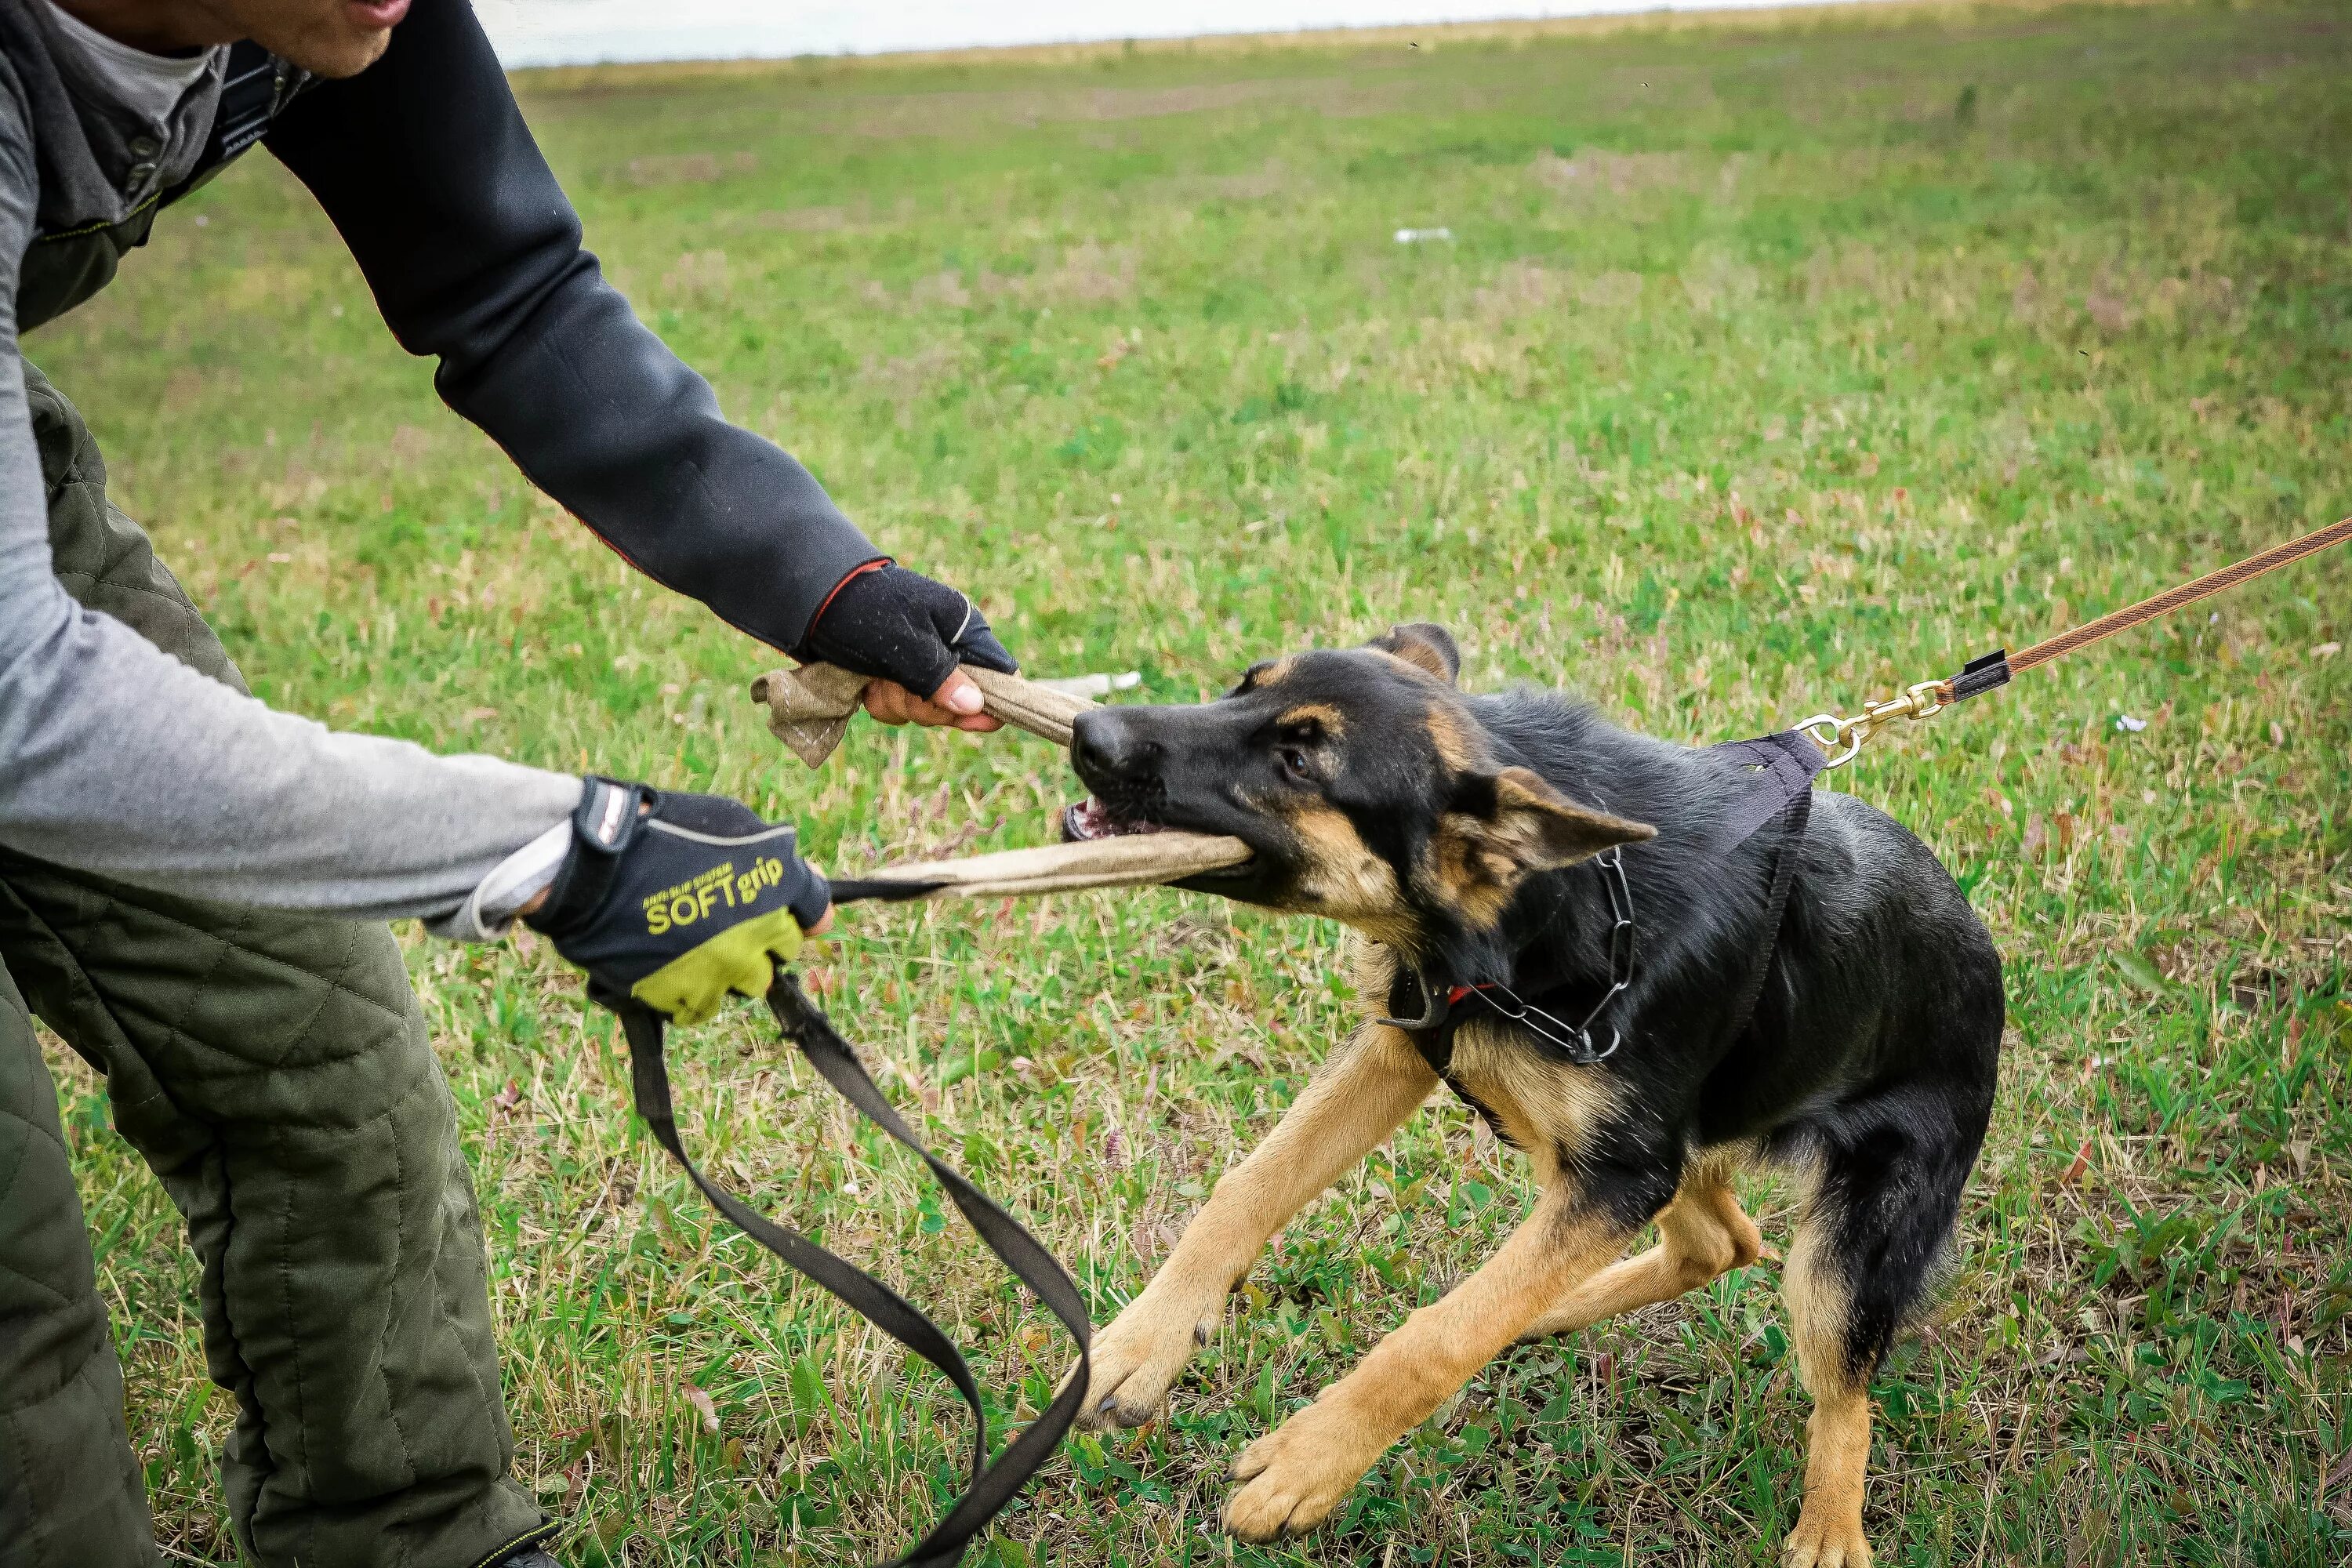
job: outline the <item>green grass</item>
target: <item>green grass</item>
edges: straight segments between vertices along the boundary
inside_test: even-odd
[[[1470,682],[1566,685],[1628,725],[1693,742],[1745,735],[2024,643],[2352,510],[2352,27],[2336,5],[1862,13],[1294,48],[1204,47],[525,79],[526,107],[612,273],[744,422],[785,440],[881,542],[974,593],[1034,671],[1141,668],[1150,698],[1190,700],[1260,656],[1433,618],[1460,635]],[[2012,1008],[2002,1093],[1941,1310],[1883,1375],[1869,1518],[1883,1563],[2337,1563],[2352,1553],[2352,948],[2351,555],[2342,551],[2049,668],[1880,747],[1838,778],[1937,847],[2000,940]],[[801,821],[827,865],[1041,841],[1070,784],[1040,743],[859,730],[825,773],[806,774],[768,739],[744,686],[775,658],[628,572],[436,403],[300,190],[257,158],[170,216],[114,290],[30,344],[100,432],[119,485],[266,697],[340,724],[741,795]],[[1529,1196],[1520,1165],[1443,1102],[1288,1228],[1159,1422],[1131,1438],[1075,1441],[991,1539],[996,1563],[1769,1563],[1795,1512],[1803,1417],[1768,1262],[1634,1320],[1507,1354],[1381,1462],[1321,1534],[1270,1552],[1215,1533],[1223,1464],[1491,1250]],[[482,1187],[522,1475],[566,1518],[568,1562],[824,1563],[878,1556],[949,1495],[962,1426],[944,1388],[718,1223],[630,1119],[617,1038],[543,945],[467,951],[412,945]],[[896,1098],[1073,1264],[1105,1321],[1139,1287],[1216,1173],[1264,1134],[1350,1015],[1331,928],[1155,892],[977,910],[858,911],[811,973]],[[747,1007],[677,1045],[689,1137],[762,1202],[908,1285],[1034,1410],[1067,1349],[898,1158],[782,1055]],[[109,1130],[101,1089],[60,1056],[60,1078],[163,1537],[190,1560],[229,1557],[210,1459],[229,1412],[202,1379],[191,1263],[165,1198]],[[1746,1194],[1781,1239],[1789,1200],[1769,1184]],[[1393,229],[1444,224],[1454,242],[1402,247]]]

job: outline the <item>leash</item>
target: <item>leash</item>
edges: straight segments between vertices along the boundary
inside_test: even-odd
[[[1077,1342],[1077,1362],[1050,1405],[990,1461],[988,1422],[977,1383],[957,1346],[931,1319],[883,1281],[799,1232],[768,1219],[706,1176],[687,1152],[677,1126],[665,1053],[666,1019],[633,998],[595,997],[618,1016],[629,1047],[635,1106],[659,1142],[719,1212],[768,1250],[946,1375],[972,1414],[974,1429],[970,1483],[921,1540],[889,1563],[889,1568],[952,1568],[970,1542],[1010,1502],[1056,1448],[1079,1413],[1090,1381],[1091,1317],[1073,1279],[1057,1259],[999,1205],[924,1147],[884,1097],[849,1044],[780,965],[765,1000],[780,1029],[821,1077],[872,1122],[920,1157],[989,1249],[1045,1303]],[[835,902],[921,896],[921,889],[835,883]]]
[[[2197,601],[2284,566],[2352,538],[2352,516],[2034,644],[2013,657],[2001,648],[1971,661],[1952,677],[1916,683],[1894,699],[1864,705],[1862,714],[1845,718],[1824,712],[1803,721],[1795,728],[1811,736],[1828,754],[1823,766],[1832,768],[1847,764],[1881,729],[1897,720],[1924,720],[1952,705],[2007,684],[2013,677]]]

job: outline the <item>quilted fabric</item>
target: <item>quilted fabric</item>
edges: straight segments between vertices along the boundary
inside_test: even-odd
[[[544,1532],[544,1515],[506,1474],[512,1453],[488,1307],[480,1225],[449,1094],[389,931],[377,925],[243,910],[161,896],[0,851],[0,1568],[110,1568],[154,1561],[137,1473],[123,1436],[120,1375],[94,1290],[83,1220],[59,1140],[54,1093],[25,1015],[28,1007],[106,1077],[117,1128],[152,1165],[184,1216],[197,1258],[208,1369],[239,1410],[222,1465],[230,1512],[247,1549],[259,1563],[471,1568]],[[106,502],[97,450],[69,403],[33,374],[36,430],[50,489],[53,550],[70,589],[204,672],[236,682],[229,658],[134,524]]]

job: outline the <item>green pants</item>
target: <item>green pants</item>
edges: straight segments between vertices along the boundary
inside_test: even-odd
[[[244,1548],[268,1568],[476,1568],[551,1531],[530,1495],[506,1477],[512,1453],[486,1293],[484,1243],[451,1101],[390,931],[377,925],[220,907],[153,894],[0,851],[0,1568],[128,1568],[157,1563],[140,1471],[125,1434],[122,1384],[59,1125],[56,1094],[29,1020],[36,1015],[106,1077],[116,1128],[150,1164],[185,1218],[196,1258],[209,1375],[236,1398],[236,1419],[221,1462],[226,1503]],[[73,406],[27,367],[58,575],[84,604],[118,617],[201,671],[242,685],[227,656],[135,525],[106,502],[101,459]]]

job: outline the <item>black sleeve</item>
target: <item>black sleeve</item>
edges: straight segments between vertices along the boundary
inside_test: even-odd
[[[833,587],[878,552],[797,461],[768,441],[725,422],[709,386],[638,321],[583,246],[580,221],[534,143],[467,0],[417,0],[380,61],[355,78],[315,85],[279,115],[267,145],[315,195],[357,259],[389,327],[410,353],[439,358],[435,385],[447,405],[489,434],[530,478],[656,581],[698,598],[726,621],[781,649],[795,649]]]

